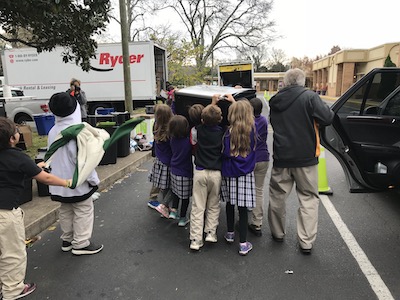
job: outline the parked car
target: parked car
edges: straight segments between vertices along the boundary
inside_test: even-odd
[[[3,87],[0,87],[0,116],[5,116],[9,118],[18,124],[22,124],[34,120],[34,115],[39,114],[48,113],[48,106],[47,101],[43,100],[39,100],[32,96],[25,96],[22,90],[17,88],[10,88],[12,97],[4,97],[3,92]]]
[[[12,97],[19,97],[24,96],[24,92],[20,89],[16,88],[11,88],[11,91]],[[4,97],[3,96],[3,87],[0,87],[0,98]]]
[[[345,172],[351,192],[357,192],[392,189],[400,187],[400,68],[379,68],[371,71],[350,87],[331,107],[336,114],[332,125],[321,128],[321,142],[340,162]]]

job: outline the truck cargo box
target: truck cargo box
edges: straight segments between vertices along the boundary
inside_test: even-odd
[[[16,48],[4,50],[2,57],[5,81],[8,85],[21,89],[27,95],[35,96],[36,98],[48,101],[53,93],[67,91],[71,78],[78,78],[81,82],[81,87],[87,97],[89,108],[89,113],[93,114],[96,108],[109,108],[114,107],[116,111],[125,111],[124,104],[125,99],[122,48],[121,43],[109,43],[105,44],[98,44],[95,57],[90,60],[91,68],[88,72],[84,71],[73,62],[64,63],[62,59],[64,48],[58,47],[51,51],[38,53],[35,48]],[[166,88],[167,72],[166,50],[150,41],[129,43],[129,56],[131,76],[132,96],[134,106],[141,102],[145,105],[148,101],[153,102],[159,97],[161,90]]]

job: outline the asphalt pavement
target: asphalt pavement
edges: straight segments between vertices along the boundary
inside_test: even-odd
[[[163,218],[154,210],[147,207],[148,196],[151,185],[146,178],[152,166],[149,152],[136,152],[125,158],[119,158],[116,165],[101,166],[97,169],[102,180],[100,198],[95,203],[95,224],[92,241],[104,244],[104,250],[96,255],[79,257],[61,251],[60,230],[55,217],[45,226],[31,225],[40,233],[41,239],[32,244],[28,251],[27,282],[33,281],[38,284],[38,288],[29,299],[198,299],[392,299],[400,295],[398,280],[400,273],[398,258],[400,237],[398,233],[400,208],[396,194],[391,193],[375,194],[350,194],[340,164],[327,152],[328,180],[334,192],[331,201],[376,269],[364,272],[352,253],[352,246],[347,243],[329,215],[328,210],[321,203],[318,236],[312,255],[308,256],[300,254],[296,236],[296,212],[298,207],[295,191],[289,196],[287,211],[287,235],[283,243],[276,243],[271,239],[266,216],[264,216],[263,236],[259,238],[249,233],[248,240],[253,243],[254,249],[245,257],[238,255],[238,244],[227,245],[223,238],[226,228],[225,205],[221,203],[220,224],[218,230],[218,244],[207,243],[199,252],[189,251],[189,224],[183,228],[177,227],[177,222]],[[372,288],[377,281],[369,282],[369,276],[376,280],[380,275],[394,296],[382,298]],[[32,207],[44,202],[44,198],[37,198],[24,205],[26,221],[35,219]],[[265,188],[267,194],[271,167],[270,165]],[[268,148],[272,149],[272,135],[270,131]],[[39,206],[35,210],[50,210]],[[266,210],[267,199],[264,204]]]
[[[44,230],[53,224],[58,220],[58,210],[60,203],[51,200],[49,196],[39,197],[36,181],[33,179],[32,200],[20,206],[25,211],[25,228],[27,241],[34,238]],[[101,181],[99,185],[99,191],[101,191],[112,185],[116,181],[128,174],[134,171],[143,163],[150,159],[151,159],[151,151],[140,151],[138,150],[125,157],[121,157],[117,158],[116,164],[101,165],[96,168],[98,174]]]
[[[95,222],[92,241],[104,244],[104,250],[96,255],[78,256],[61,252],[60,226],[53,226],[41,234],[42,239],[28,249],[27,281],[37,282],[38,288],[29,299],[83,299],[87,300],[108,299],[180,299],[185,300],[222,299],[278,299],[347,299],[378,299],[322,205],[320,211],[319,233],[312,255],[304,255],[299,251],[296,234],[296,220],[297,200],[294,192],[288,199],[287,235],[283,243],[274,242],[271,238],[265,214],[262,237],[256,237],[249,232],[248,239],[255,248],[246,256],[239,256],[238,251],[238,241],[228,245],[222,237],[226,231],[225,204],[221,203],[220,223],[217,231],[218,243],[206,243],[198,253],[189,250],[189,235],[190,223],[185,227],[178,227],[176,221],[163,218],[154,210],[146,206],[151,185],[146,178],[153,164],[149,161],[140,166],[138,170],[102,192],[100,197],[95,203]],[[265,181],[269,182],[270,171]]]

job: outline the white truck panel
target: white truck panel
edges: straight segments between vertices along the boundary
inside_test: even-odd
[[[24,48],[4,50],[3,63],[5,73],[6,83],[14,87],[21,88],[25,94],[48,100],[54,93],[68,90],[71,77],[81,80],[82,88],[85,92],[89,102],[96,101],[118,101],[124,99],[124,83],[122,57],[122,48],[120,43],[113,44],[99,44],[96,54],[96,58],[91,60],[91,64],[94,69],[86,72],[74,63],[63,63],[61,55],[64,48],[58,47],[50,52],[37,53],[35,48]],[[133,100],[155,100],[157,95],[154,54],[154,44],[150,42],[137,42],[130,44],[130,50],[132,93]]]

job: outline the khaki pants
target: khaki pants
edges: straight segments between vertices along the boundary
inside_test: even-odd
[[[24,282],[26,270],[27,259],[25,241],[25,236],[24,215],[21,208],[17,208],[12,210],[0,210],[0,288],[2,288],[3,298],[13,298],[19,295],[24,288]]]
[[[203,237],[203,232],[209,232],[216,233],[219,222],[220,206],[219,202],[220,196],[221,176],[221,172],[216,170],[194,170],[192,205],[190,219],[190,240],[202,241]]]
[[[93,201],[92,197],[87,198],[89,199],[80,202],[72,203],[61,203],[59,210],[59,215],[60,225],[62,232],[61,239],[72,243],[74,249],[79,249],[87,247],[90,243],[90,239],[92,235],[94,220],[94,208]]]
[[[264,185],[266,174],[268,169],[269,163],[268,161],[264,161],[256,163],[254,171],[255,182],[256,198],[256,206],[251,212],[250,223],[261,227],[264,213]]]
[[[305,249],[311,249],[316,238],[318,221],[318,208],[319,204],[318,185],[318,165],[313,166],[298,168],[272,168],[269,190],[269,196],[268,219],[272,235],[278,238],[283,238],[286,233],[285,229],[286,215],[286,201],[292,189],[294,183],[296,183],[296,190],[299,202],[299,206],[297,214],[297,233],[300,246]]]

